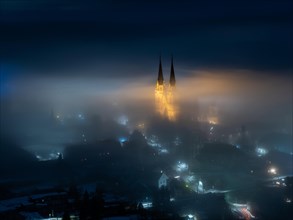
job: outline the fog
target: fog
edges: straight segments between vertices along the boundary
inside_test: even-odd
[[[111,127],[111,123],[117,122],[118,118],[124,116],[130,122],[127,129],[123,129],[130,133],[135,129],[136,123],[145,122],[155,116],[154,94],[157,72],[155,68],[153,72],[142,74],[136,77],[134,72],[125,77],[111,78],[104,74],[92,74],[95,70],[88,72],[77,72],[71,75],[65,72],[40,74],[30,73],[20,75],[4,82],[2,86],[10,88],[8,92],[1,96],[1,133],[11,137],[25,147],[39,150],[46,149],[61,149],[66,144],[79,141],[75,131],[79,124],[70,123],[67,119],[79,117],[87,123],[94,124],[92,117],[99,117],[105,122],[102,128],[91,127],[101,130],[110,130],[98,138],[116,138],[115,129]],[[175,68],[176,76],[176,99],[178,104],[180,117],[191,123],[191,118],[198,114],[206,113],[211,105],[216,106],[221,124],[235,129],[244,125],[254,132],[261,131],[261,133],[284,132],[292,136],[292,82],[289,74],[266,73],[248,70],[222,70],[210,69],[196,70],[179,67]],[[58,115],[66,126],[62,131],[56,131],[49,126],[52,114]],[[165,83],[169,76],[165,72]],[[174,123],[181,124],[180,120]]]
[[[184,80],[180,89],[180,98],[187,103],[197,99],[199,103],[206,104],[214,103],[219,106],[219,111],[225,113],[226,117],[223,123],[228,124],[249,124],[254,122],[256,124],[269,124],[276,129],[283,129],[289,132],[291,131],[292,123],[292,80],[290,76],[281,76],[246,70],[226,70],[222,71],[194,71],[193,76]]]
[[[292,219],[293,160],[292,107],[292,80],[293,40],[292,18],[293,1],[284,0],[262,1],[138,1],[128,0],[122,1],[45,1],[28,0],[24,1],[1,1],[0,31],[0,219],[220,219]],[[161,78],[159,63],[162,64],[165,85],[161,85]]]

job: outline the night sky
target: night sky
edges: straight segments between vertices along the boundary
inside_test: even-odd
[[[164,61],[169,64],[171,54],[175,56],[176,67],[185,73],[192,69],[247,69],[276,74],[286,74],[292,72],[293,48],[292,12],[293,2],[284,0],[278,1],[203,1],[136,1],[132,0],[120,1],[96,1],[92,0],[80,1],[61,1],[33,0],[15,1],[1,0],[1,49],[2,65],[15,68],[34,69],[40,74],[47,74],[45,70],[72,69],[89,67],[98,65],[101,71],[93,73],[103,76],[118,76],[125,75],[134,76],[148,74],[157,69],[159,53],[161,53]],[[69,73],[57,73],[73,75],[74,70]]]

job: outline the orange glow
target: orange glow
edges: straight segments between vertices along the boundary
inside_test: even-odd
[[[175,87],[169,85],[166,92],[166,88],[165,85],[159,85],[158,81],[156,86],[155,93],[156,110],[162,117],[166,117],[168,120],[172,121],[176,121],[176,120],[178,113],[178,109],[176,105],[176,101],[174,96],[175,91]]]

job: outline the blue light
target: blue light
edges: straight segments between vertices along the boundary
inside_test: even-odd
[[[76,116],[78,116],[78,119],[83,120],[85,119],[84,115],[80,113]]]
[[[12,93],[15,89],[13,84],[13,80],[16,76],[18,72],[16,68],[6,64],[2,63],[0,63],[0,68],[1,66],[0,73],[0,96],[3,97],[8,95]]]
[[[126,126],[128,122],[128,117],[124,115],[123,115],[119,117],[117,121],[118,123],[118,124]]]
[[[126,139],[128,138],[122,137],[120,137],[119,140],[120,143],[122,143],[128,140]]]

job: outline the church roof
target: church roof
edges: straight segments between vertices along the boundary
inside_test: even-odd
[[[161,55],[160,58],[159,68],[158,77],[158,81],[159,85],[163,85],[164,80],[163,75],[162,67],[161,60]]]
[[[173,62],[173,57],[172,55],[171,62],[171,68],[170,77],[170,81],[169,82],[171,86],[175,86],[176,82],[175,77],[174,67]]]
[[[161,177],[158,179],[169,179],[169,177],[164,173],[162,173]]]

